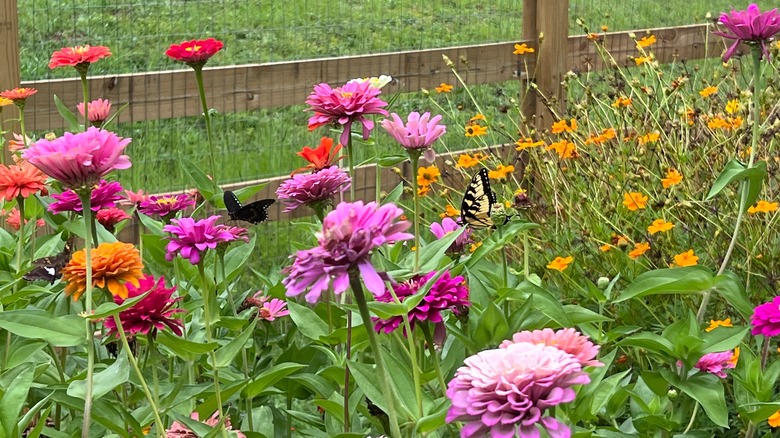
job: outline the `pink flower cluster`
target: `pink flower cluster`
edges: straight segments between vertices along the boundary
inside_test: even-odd
[[[392,112],[391,119],[386,119],[381,122],[381,126],[402,146],[408,150],[425,150],[425,159],[430,162],[433,162],[435,155],[432,147],[433,143],[443,135],[446,131],[446,126],[438,124],[442,118],[441,114],[433,117],[427,112],[421,115],[417,112],[411,112],[407,118],[406,125],[398,115]]]
[[[109,182],[101,180],[92,190],[90,197],[91,210],[96,211],[115,207],[117,202],[123,198],[118,194],[123,190],[119,182]],[[76,212],[83,212],[83,207],[80,197],[72,190],[67,190],[60,194],[51,194],[55,201],[48,206],[49,211],[55,213],[67,212],[71,211]]]

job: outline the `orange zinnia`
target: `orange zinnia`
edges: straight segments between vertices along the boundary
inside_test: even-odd
[[[103,243],[92,251],[92,278],[93,286],[100,288],[106,288],[113,295],[126,299],[129,294],[125,283],[130,283],[137,287],[139,286],[139,280],[144,277],[143,271],[143,265],[139,251],[132,244],[121,242]],[[73,254],[70,261],[62,271],[63,280],[67,283],[65,290],[66,296],[73,295],[73,300],[77,301],[86,289],[86,254],[83,249]]]
[[[44,189],[47,176],[36,167],[25,160],[16,165],[7,166],[0,164],[0,198],[9,201],[21,196],[26,198]]]

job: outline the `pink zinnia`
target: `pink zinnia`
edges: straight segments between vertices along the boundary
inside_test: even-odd
[[[150,196],[141,202],[138,207],[138,211],[148,216],[158,216],[162,218],[168,218],[179,212],[195,205],[194,199],[187,194]]]
[[[150,195],[142,190],[139,190],[135,192],[129,190],[125,190],[126,199],[121,200],[119,203],[123,205],[138,205],[149,198]]]
[[[523,342],[552,346],[562,350],[572,355],[580,362],[582,366],[602,366],[605,364],[593,359],[598,355],[600,347],[590,342],[589,338],[581,334],[573,328],[562,329],[554,331],[548,327],[542,330],[524,331],[514,334],[512,340],[507,340],[501,343],[500,348],[505,348],[514,343]]]
[[[11,209],[6,218],[6,224],[14,230],[18,231],[21,226],[21,220],[20,211],[15,207]],[[38,219],[36,222],[36,227],[42,227],[46,225],[45,221],[42,219]],[[29,223],[29,220],[25,219],[25,224]],[[5,214],[4,212],[1,214]]]
[[[118,200],[123,198],[118,194],[123,190],[119,182],[109,182],[102,180],[92,189],[90,197],[91,211],[97,211],[102,209],[115,207]],[[51,195],[56,201],[47,206],[49,211],[55,213],[59,213],[68,211],[83,212],[83,205],[78,195],[72,190],[67,190],[60,194],[53,194]]]
[[[165,53],[169,57],[175,60],[185,63],[191,67],[197,69],[202,68],[208,60],[223,48],[223,43],[213,38],[209,38],[204,40],[197,40],[185,41],[179,44],[172,44]]]
[[[96,126],[100,126],[108,118],[111,107],[111,102],[107,99],[97,99],[89,102],[87,107],[89,120],[91,122]],[[84,102],[77,103],[77,108],[80,114],[84,117]]]
[[[757,335],[762,335],[769,337],[780,335],[780,296],[776,296],[771,302],[765,303],[760,305],[755,308],[751,320],[752,329],[750,334]]]
[[[589,375],[582,371],[580,362],[573,356],[560,349],[542,344],[519,342],[503,348],[483,351],[465,359],[465,366],[459,368],[448,387],[447,396],[453,403],[446,416],[447,423],[457,421],[465,423],[460,436],[465,438],[478,437],[510,438],[517,436],[524,438],[540,437],[538,426],[545,430],[550,436],[558,438],[569,438],[571,433],[568,427],[553,417],[543,416],[548,408],[573,401],[577,395],[571,386],[590,383]]]
[[[756,45],[760,45],[763,56],[769,59],[769,53],[766,44],[766,42],[772,39],[780,30],[780,16],[776,8],[762,13],[757,5],[754,3],[749,5],[746,10],[733,10],[729,13],[722,13],[719,20],[726,28],[730,32],[712,32],[715,34],[735,41],[727,50],[723,56],[724,62],[729,60],[735,53],[740,43],[744,43]]]
[[[75,189],[95,185],[103,176],[116,169],[128,169],[131,165],[128,156],[121,154],[132,139],[122,139],[112,132],[91,127],[87,131],[75,134],[65,132],[63,136],[50,141],[45,139],[41,139],[32,145],[23,153],[22,157],[53,178],[59,180],[67,187]]]
[[[408,314],[411,328],[413,329],[416,323],[429,321],[435,324],[443,322],[442,312],[446,310],[453,310],[470,305],[468,298],[468,289],[465,284],[465,279],[461,276],[451,277],[450,271],[444,271],[430,287],[424,298]],[[415,295],[424,289],[426,285],[437,273],[431,272],[424,276],[416,275],[406,282],[392,284],[393,290],[398,298],[402,302],[409,297]],[[399,315],[386,320],[382,320],[378,318],[373,319],[376,331],[390,333],[399,327],[403,321],[403,317]],[[388,291],[384,294],[376,297],[377,301],[386,302],[395,302],[392,294]]]
[[[198,435],[182,424],[175,420],[174,422],[166,432],[166,438],[198,438]],[[219,412],[217,411],[208,419],[204,422],[206,425],[214,427],[219,423]],[[246,438],[246,435],[238,431],[234,431],[229,418],[226,418],[224,425],[226,430],[235,432],[237,437],[238,438]],[[199,422],[199,416],[197,412],[193,412],[190,417],[191,418]]]
[[[194,265],[201,261],[201,253],[209,249],[215,249],[219,244],[236,240],[236,235],[224,226],[214,224],[222,217],[214,215],[208,218],[196,221],[191,218],[172,219],[172,225],[165,225],[162,231],[171,233],[170,240],[166,248],[166,259],[171,262],[177,253]]]
[[[130,217],[125,211],[115,207],[108,208],[99,210],[96,214],[96,220],[102,225],[110,232],[114,231],[115,227],[118,223],[128,219],[130,219]]]
[[[411,112],[408,116],[406,125],[403,121],[397,114],[391,113],[392,120],[386,119],[381,122],[381,126],[402,146],[407,149],[418,150],[425,150],[425,157],[427,161],[433,162],[435,156],[431,145],[446,132],[446,126],[438,124],[442,118],[441,114],[431,118],[428,111],[421,116],[418,112]]]
[[[286,309],[287,303],[283,300],[275,298],[271,298],[264,301],[261,308],[260,306],[258,317],[268,321],[274,321],[278,317],[285,316],[289,315],[290,311]]]
[[[374,126],[373,122],[364,116],[370,114],[378,114],[387,116],[387,111],[382,108],[388,105],[378,97],[382,91],[372,86],[370,81],[361,83],[348,83],[341,87],[333,89],[326,82],[316,85],[306,101],[314,115],[309,118],[308,125],[310,131],[327,124],[336,124],[344,127],[339,142],[343,145],[347,145],[351,134],[351,127],[354,121],[362,124],[362,134],[364,140],[368,139],[371,131]]]
[[[298,251],[292,265],[284,269],[286,276],[283,280],[288,296],[296,296],[309,289],[305,299],[310,303],[315,303],[319,300],[321,293],[329,288],[332,282],[334,294],[342,294],[349,286],[349,270],[354,267],[359,270],[367,289],[377,297],[385,293],[385,283],[372,265],[370,260],[372,251],[386,243],[412,239],[413,235],[404,232],[412,225],[406,221],[394,221],[403,214],[403,210],[391,203],[379,206],[374,202],[364,204],[361,200],[353,203],[341,203],[324,218],[322,231],[319,235],[319,246],[306,250]]]
[[[163,276],[156,281],[152,275],[147,275],[140,279],[137,287],[130,282],[125,284],[128,291],[128,299],[136,297],[148,292],[146,296],[130,308],[120,312],[119,317],[126,334],[132,336],[138,334],[150,334],[155,335],[156,331],[168,328],[178,336],[182,336],[184,324],[180,319],[173,318],[174,314],[184,311],[173,306],[182,298],[172,298],[175,288],[166,288]],[[119,337],[113,317],[105,319],[104,324],[108,331],[108,335]],[[114,298],[115,304],[121,304],[126,300],[115,294]]]
[[[695,366],[695,367],[704,372],[710,373],[722,378],[726,378],[727,376],[724,370],[727,369],[732,369],[736,367],[736,362],[734,359],[734,353],[731,351],[723,351],[725,352],[708,353],[701,357]]]
[[[83,69],[85,71],[90,64],[95,62],[102,58],[109,57],[111,53],[107,46],[97,46],[83,45],[85,46],[66,47],[53,53],[49,65],[50,69],[66,66],[71,66],[77,68],[77,70]]]
[[[431,223],[430,229],[432,233],[437,239],[441,239],[452,232],[458,232],[464,227],[452,219],[447,217],[442,220],[441,224],[436,222]],[[471,236],[471,228],[467,227],[456,239],[446,251],[450,253],[459,253],[463,251],[465,247],[472,243]]]
[[[316,210],[320,206],[330,203],[335,195],[348,189],[351,183],[351,179],[347,173],[335,165],[310,174],[297,174],[286,180],[280,185],[276,192],[278,198],[285,206],[284,212],[289,212],[307,204]]]

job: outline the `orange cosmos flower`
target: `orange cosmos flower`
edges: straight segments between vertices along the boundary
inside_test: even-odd
[[[774,212],[778,210],[778,202],[769,202],[765,200],[759,200],[756,205],[748,208],[748,214],[765,213],[769,213]]]
[[[636,192],[629,192],[624,194],[624,199],[623,203],[630,211],[634,211],[646,208],[646,204],[648,200],[648,196],[643,195],[642,193]]]
[[[569,133],[573,132],[577,130],[577,123],[575,119],[570,119],[570,124],[565,120],[560,120],[553,123],[551,130],[552,134],[557,134],[565,132]]]
[[[425,185],[419,187],[417,192],[419,197],[425,197],[430,191],[430,186]]]
[[[651,61],[651,57],[647,56],[642,56],[638,57],[635,57],[634,60],[635,64],[638,66]]]
[[[655,234],[659,232],[665,232],[670,230],[676,226],[672,223],[668,222],[663,219],[656,219],[647,229],[650,234]]]
[[[698,92],[700,95],[705,98],[715,94],[718,92],[718,88],[714,86],[709,86]]]
[[[430,165],[432,166],[418,168],[418,173],[417,178],[418,186],[425,187],[437,182],[441,174],[439,170],[435,165]]]
[[[515,170],[513,165],[506,166],[499,164],[495,170],[491,170],[488,175],[490,179],[503,179],[507,178],[507,175],[512,173]]]
[[[731,318],[727,318],[724,320],[712,320],[711,319],[710,324],[704,331],[709,332],[719,327],[733,327],[732,323]]]
[[[660,134],[656,132],[652,133],[649,133],[645,135],[638,137],[638,139],[639,145],[643,145],[648,143],[652,143],[656,142],[660,138]]]
[[[556,142],[552,143],[544,149],[549,150],[554,150],[558,154],[561,159],[572,158],[577,158],[579,155],[575,144],[567,140],[563,140]]]
[[[6,166],[0,164],[0,198],[9,201],[21,196],[26,198],[45,189],[45,183],[47,176],[36,167],[26,161],[22,161],[18,164]]]
[[[668,188],[672,186],[676,185],[682,182],[683,178],[682,174],[681,174],[676,170],[672,168],[667,171],[666,177],[661,180],[663,188]]]
[[[546,266],[549,269],[553,270],[557,270],[562,273],[567,268],[569,264],[573,262],[573,256],[562,257],[558,256]]]
[[[674,261],[676,266],[681,267],[694,266],[698,264],[698,258],[692,249],[685,252],[678,254],[674,256]]]
[[[460,215],[460,211],[459,211],[449,204],[447,204],[445,208],[445,212],[444,212],[440,214],[440,218],[451,217],[455,217]]]
[[[452,85],[444,83],[441,83],[440,86],[434,88],[439,93],[448,93],[452,91],[454,87]]]
[[[459,155],[458,161],[455,168],[469,168],[475,166],[479,163],[481,159],[485,159],[483,155],[479,153],[475,153],[473,156],[468,154],[463,154]]]
[[[778,410],[768,418],[767,422],[770,427],[775,428],[780,427],[780,410]]]
[[[468,121],[470,122],[468,123],[472,124],[478,121],[486,121],[486,119],[484,115],[480,113],[478,113]]]
[[[642,48],[647,48],[649,47],[656,42],[656,38],[653,34],[648,36],[642,37],[641,39],[637,41],[637,47]]]
[[[112,243],[102,243],[92,251],[92,282],[95,287],[108,289],[111,294],[126,299],[128,295],[126,283],[139,287],[139,280],[144,277],[143,266],[139,251],[131,244],[122,242],[114,242]],[[74,253],[70,261],[62,271],[63,280],[67,283],[65,290],[66,295],[73,295],[73,300],[77,301],[86,289],[86,254],[83,249]]]
[[[623,107],[627,107],[632,105],[632,99],[624,96],[619,96],[612,104],[613,107],[618,108]]]
[[[479,136],[486,135],[487,132],[487,128],[477,124],[470,124],[465,126],[465,137],[475,137]]]
[[[650,244],[646,242],[640,242],[642,243],[637,243],[632,251],[627,254],[630,258],[635,260],[645,253],[650,249]]]
[[[599,247],[600,251],[605,252],[606,252],[612,249],[612,246],[608,244],[604,244]]]
[[[543,146],[546,144],[542,141],[535,142],[530,138],[523,138],[516,141],[516,150],[519,151],[530,148],[539,146]]]
[[[53,53],[49,65],[50,69],[66,66],[76,67],[80,72],[82,68],[86,73],[86,67],[102,58],[108,57],[112,54],[106,46],[97,46],[83,45],[85,46],[66,47]]]
[[[526,43],[521,43],[523,44],[515,44],[513,54],[518,55],[522,55],[528,53],[534,53],[536,49],[529,47],[528,47]]]

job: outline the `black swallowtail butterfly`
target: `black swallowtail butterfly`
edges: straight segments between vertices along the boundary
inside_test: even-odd
[[[273,199],[265,199],[253,202],[243,206],[236,196],[232,191],[225,191],[223,198],[231,220],[240,220],[256,224],[267,220],[268,216],[267,209],[276,201]]]
[[[32,261],[33,269],[24,275],[23,279],[30,281],[44,280],[52,284],[61,277],[61,271],[67,264],[70,261],[72,249],[73,239],[72,237],[66,242],[62,251],[54,256],[45,257]]]

